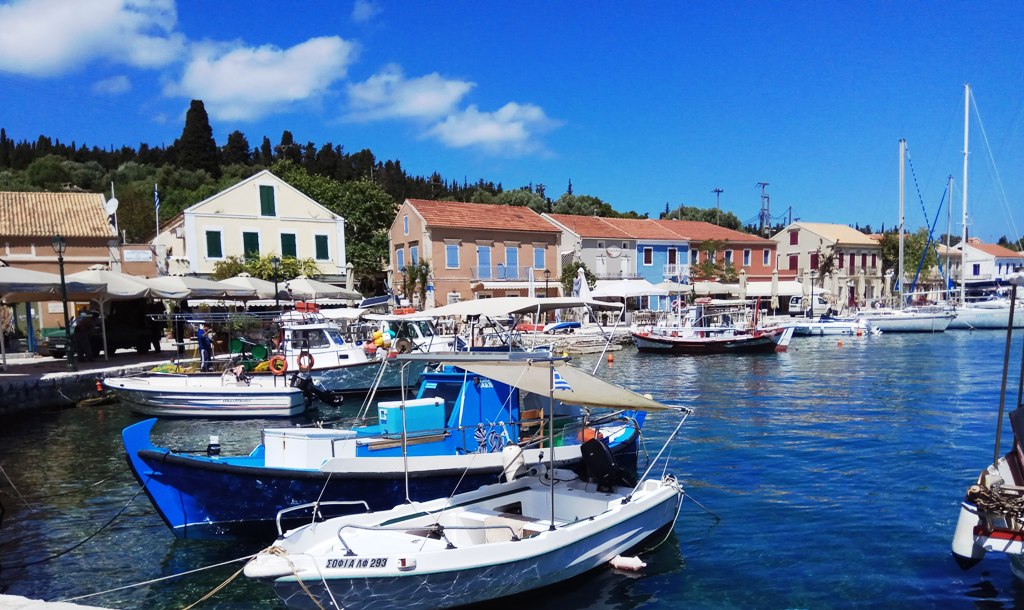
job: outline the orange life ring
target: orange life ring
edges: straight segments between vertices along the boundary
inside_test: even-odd
[[[314,361],[313,356],[308,352],[303,352],[298,355],[297,362],[300,372],[306,372],[310,371],[313,367]]]
[[[285,357],[281,355],[276,355],[269,359],[269,368],[273,375],[278,376],[284,375],[287,371],[287,361]]]

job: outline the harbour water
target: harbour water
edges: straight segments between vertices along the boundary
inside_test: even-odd
[[[672,536],[645,559],[649,566],[637,575],[601,569],[559,588],[517,600],[515,605],[540,609],[611,608],[1024,608],[1024,586],[1013,582],[1006,559],[993,554],[969,572],[959,570],[948,550],[962,493],[992,456],[1005,332],[980,331],[922,335],[795,339],[788,354],[746,356],[664,357],[621,350],[603,375],[630,388],[696,409],[671,449],[670,467],[696,501],[720,517],[718,521],[688,499]],[[270,544],[175,540],[142,494],[129,503],[139,489],[124,461],[119,431],[138,419],[118,404],[45,414],[0,426],[0,501],[5,509],[0,526],[0,590],[13,595],[59,600],[169,576],[241,557]],[[83,603],[114,608],[184,609],[240,570],[241,562],[87,599]],[[223,452],[248,451],[258,441],[260,422],[182,421],[161,421],[156,428],[157,442],[177,448],[203,449],[210,434],[219,434]],[[280,608],[269,588],[240,576],[198,607],[212,610]],[[644,430],[652,456],[675,422],[668,415],[652,414]],[[1015,403],[1022,337],[1014,341],[1008,405]],[[578,357],[577,365],[592,369],[598,356]],[[355,412],[352,405],[324,414],[331,418]],[[1004,451],[1012,440],[1005,426]]]

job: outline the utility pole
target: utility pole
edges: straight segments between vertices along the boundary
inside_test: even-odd
[[[720,225],[720,195],[724,190],[717,187],[710,192],[716,193],[716,225]]]
[[[761,188],[761,202],[760,223],[759,232],[764,235],[766,227],[770,227],[770,198],[766,191],[766,187],[770,184],[766,182],[760,182],[756,184]]]

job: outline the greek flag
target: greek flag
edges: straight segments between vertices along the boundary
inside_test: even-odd
[[[158,186],[156,182],[154,185],[154,194],[155,210],[157,213],[159,212],[160,202],[158,191]]]
[[[571,386],[557,371],[553,371],[553,390],[573,391]]]

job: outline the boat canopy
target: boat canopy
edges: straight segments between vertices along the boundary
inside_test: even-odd
[[[528,392],[545,396],[552,395],[555,399],[567,404],[603,408],[619,408],[649,410],[677,410],[690,411],[685,407],[671,406],[660,403],[649,397],[607,382],[595,376],[569,365],[565,358],[549,357],[527,353],[513,353],[476,355],[471,353],[461,354],[435,354],[399,355],[400,360],[438,360],[440,355],[443,359],[442,364],[454,366]],[[548,362],[555,369],[555,382],[553,392]]]
[[[519,314],[540,313],[563,309],[580,308],[588,308],[621,309],[623,304],[571,297],[556,297],[546,298],[524,297],[496,297],[498,298],[478,299],[458,302],[427,310],[422,313],[435,317],[448,316],[482,316],[494,318]]]

